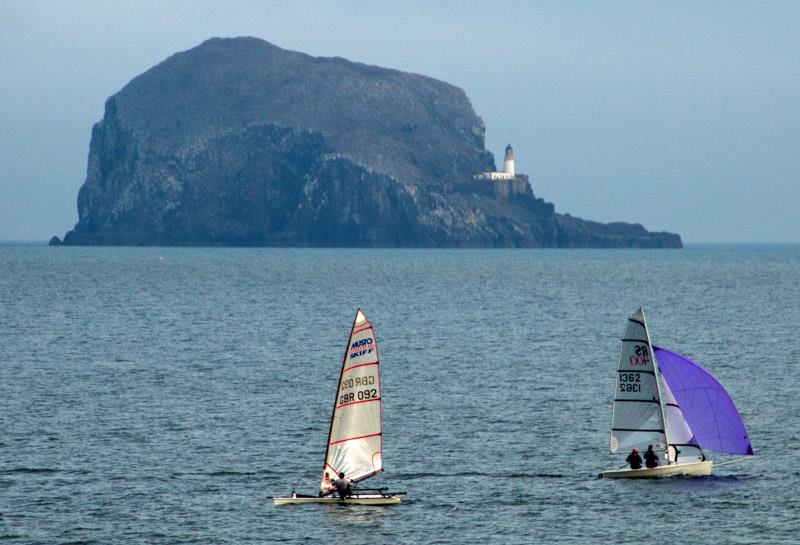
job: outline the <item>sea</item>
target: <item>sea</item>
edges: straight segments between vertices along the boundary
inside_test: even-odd
[[[227,544],[250,543],[445,544],[589,543],[800,544],[800,341],[800,245],[690,245],[681,250],[513,250],[122,248],[0,245],[0,542],[4,544]],[[613,390],[620,338],[628,316],[641,305],[645,309],[654,343],[696,359],[724,384],[743,416],[757,456],[715,469],[713,477],[636,481],[597,479],[600,471],[621,467],[625,454],[608,454]],[[364,483],[407,493],[400,505],[388,507],[322,505],[274,507],[271,497],[292,492],[317,493],[342,356],[355,312],[361,307],[375,326],[381,354],[384,472]],[[718,463],[735,457],[709,453]]]

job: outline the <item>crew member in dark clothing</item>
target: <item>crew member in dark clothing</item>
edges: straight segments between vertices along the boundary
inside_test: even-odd
[[[642,458],[639,453],[639,448],[633,448],[631,452],[625,460],[630,464],[630,469],[641,469],[642,465]]]
[[[653,449],[652,443],[648,448],[644,455],[645,464],[647,468],[654,468],[660,466],[659,458]]]
[[[351,495],[352,492],[351,487],[352,483],[349,479],[345,478],[345,472],[339,472],[339,478],[334,480],[333,484],[336,488],[339,497],[343,500]]]

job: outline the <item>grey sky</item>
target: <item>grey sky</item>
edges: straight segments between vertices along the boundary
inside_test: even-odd
[[[506,142],[515,145],[518,172],[529,173],[536,194],[556,204],[556,210],[599,221],[625,220],[643,223],[648,228],[682,233],[685,242],[800,242],[800,2],[700,2],[508,3],[390,2],[383,3],[273,2],[14,2],[0,0],[0,240],[44,240],[55,234],[61,236],[77,222],[76,195],[84,179],[91,125],[102,117],[104,100],[135,76],[177,51],[188,49],[213,36],[257,36],[285,48],[417,72],[462,86],[487,126],[487,146],[499,161]]]

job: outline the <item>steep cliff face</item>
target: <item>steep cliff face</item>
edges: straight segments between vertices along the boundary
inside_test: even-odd
[[[471,180],[474,173],[495,169],[492,155],[484,149],[484,126],[461,89],[427,77],[350,62],[339,58],[316,58],[282,49],[255,38],[212,39],[191,50],[174,55],[138,77],[107,101],[104,118],[93,128],[86,180],[78,195],[79,223],[65,237],[65,244],[368,246],[507,246],[511,247],[594,246],[680,247],[680,237],[666,233],[654,234],[627,224],[606,226],[555,214],[553,206],[536,199],[528,186],[525,193],[502,199],[492,193],[490,183]]]

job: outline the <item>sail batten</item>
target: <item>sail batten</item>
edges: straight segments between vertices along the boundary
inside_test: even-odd
[[[341,439],[330,443],[328,444],[332,445],[348,441],[361,439],[382,435],[379,433],[375,434],[373,434],[360,436]]]
[[[382,452],[382,403],[378,348],[373,326],[359,308],[353,324],[343,360],[328,438],[320,491],[325,494],[333,490],[332,481],[341,471],[353,482],[361,481],[383,471]]]

